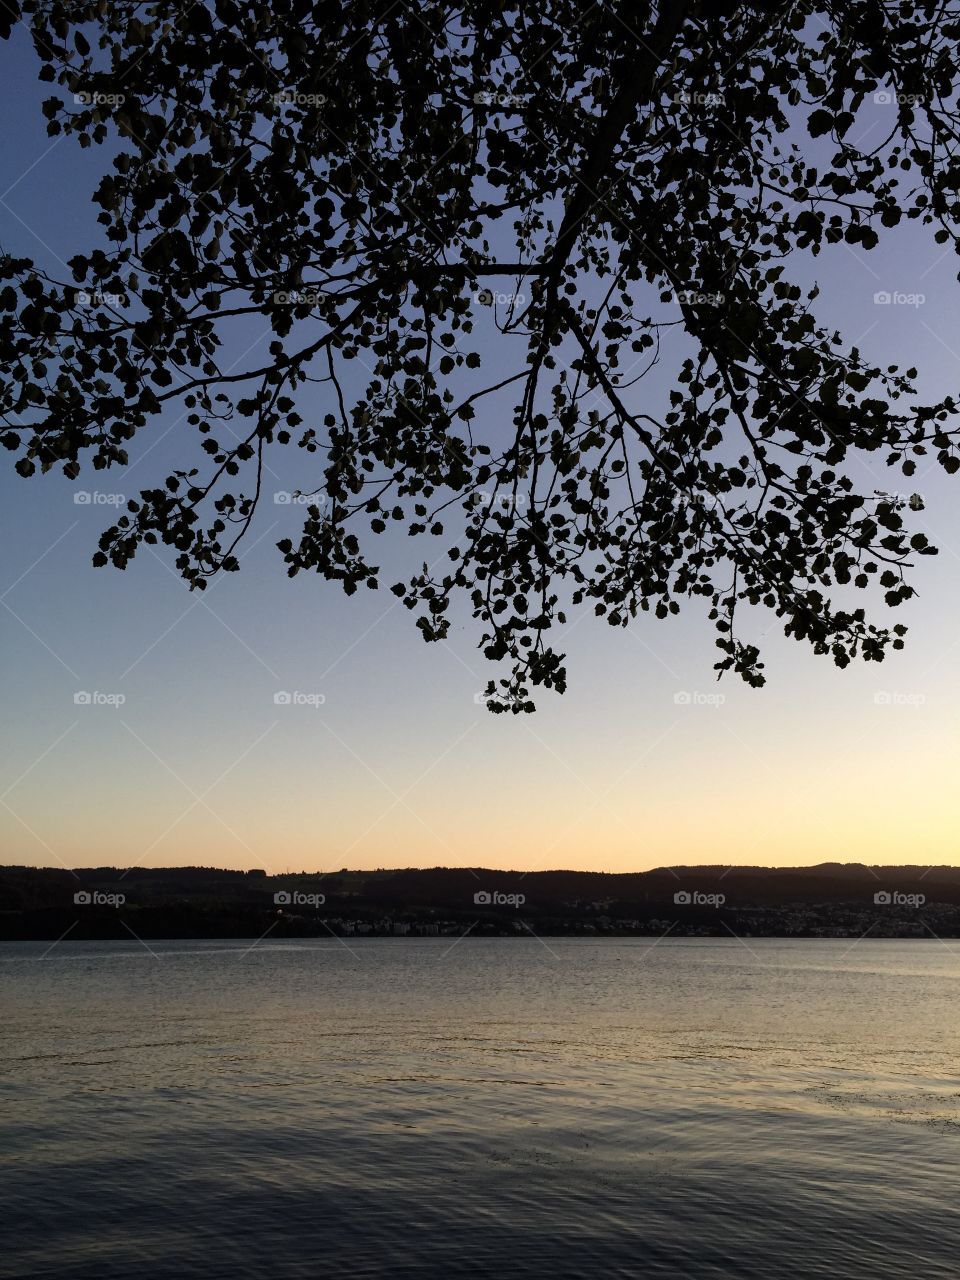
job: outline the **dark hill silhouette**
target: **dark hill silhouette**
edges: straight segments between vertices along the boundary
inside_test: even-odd
[[[871,866],[860,863],[827,862],[805,867],[686,865],[623,874],[563,869],[530,871],[451,867],[323,871],[280,875],[198,866],[158,868],[104,866],[70,869],[0,866],[0,938],[56,938],[69,929],[71,938],[136,936],[147,937],[258,937],[269,927],[276,935],[342,932],[457,932],[470,927],[474,933],[516,932],[520,927],[545,932],[662,932],[668,923],[675,932],[741,932],[796,935],[879,926],[917,916],[917,901],[940,912],[934,933],[952,933],[954,913],[960,933],[960,868],[948,866]],[[891,895],[875,925],[877,894]]]

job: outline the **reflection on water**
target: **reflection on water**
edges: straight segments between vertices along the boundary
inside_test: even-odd
[[[960,1140],[960,945],[906,941],[648,940],[351,940],[350,946],[328,943],[134,943],[58,944],[0,944],[6,1015],[0,1053],[7,1270],[18,1276],[103,1278],[296,1277],[622,1276],[759,1277],[956,1277]]]

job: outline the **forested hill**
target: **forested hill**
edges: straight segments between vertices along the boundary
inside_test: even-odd
[[[566,870],[505,871],[487,868],[452,868],[315,871],[279,875],[204,867],[143,868],[97,867],[73,869],[0,866],[0,938],[56,938],[67,929],[72,937],[234,937],[258,936],[267,928],[278,934],[450,933],[470,927],[476,933],[520,932],[522,920],[539,932],[656,933],[669,925],[679,934],[726,931],[802,935],[874,927],[880,937],[892,921],[917,923],[919,910],[932,911],[936,934],[960,930],[960,868],[825,863],[799,868],[693,865],[621,874]]]

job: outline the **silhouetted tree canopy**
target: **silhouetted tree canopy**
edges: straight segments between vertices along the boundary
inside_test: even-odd
[[[828,0],[812,12],[803,4],[411,2],[388,0],[207,0],[175,4],[104,0],[6,2],[7,26],[28,25],[44,79],[58,90],[44,105],[49,133],[104,147],[94,198],[105,240],[71,259],[65,280],[23,258],[0,258],[1,439],[23,474],[127,466],[134,437],[158,434],[161,411],[181,411],[183,466],[142,491],[102,539],[94,563],[125,568],[142,542],[168,544],[191,588],[239,567],[238,544],[251,525],[272,451],[296,445],[306,505],[300,538],[277,544],[289,575],[313,570],[345,588],[389,586],[416,615],[425,639],[444,638],[459,597],[483,623],[482,651],[510,673],[487,687],[492,706],[528,710],[533,685],[564,689],[566,672],[552,632],[578,606],[625,626],[639,610],[675,614],[683,597],[704,598],[726,669],[762,684],[760,653],[734,630],[738,602],[773,609],[789,634],[845,665],[856,655],[878,661],[906,630],[873,624],[847,587],[874,588],[892,606],[910,597],[909,558],[934,550],[904,526],[905,503],[856,483],[857,457],[869,454],[908,477],[927,454],[952,473],[960,467],[952,399],[919,406],[910,369],[878,367],[816,315],[815,292],[791,283],[789,256],[841,243],[867,252],[904,219],[926,224],[937,243],[958,244],[958,6]],[[407,582],[382,582],[375,534],[399,526],[441,540]],[[236,357],[267,325],[269,342]],[[863,129],[862,106],[884,127]]]

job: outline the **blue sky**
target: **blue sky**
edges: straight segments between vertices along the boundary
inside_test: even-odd
[[[909,483],[884,471],[861,473],[868,487],[922,493],[927,506],[915,522],[942,550],[914,572],[920,598],[899,611],[911,629],[905,652],[843,672],[780,634],[775,618],[757,613],[749,622],[750,639],[762,635],[768,685],[757,692],[730,678],[714,683],[715,639],[696,603],[665,624],[644,618],[621,632],[588,614],[572,616],[565,638],[570,686],[565,696],[540,693],[535,717],[492,716],[474,700],[489,674],[475,647],[479,628],[463,611],[447,644],[427,647],[393,595],[363,591],[349,600],[319,578],[286,579],[274,542],[296,530],[298,508],[272,499],[302,482],[294,449],[270,459],[275,471],[240,571],[191,596],[165,556],[143,551],[125,573],[91,568],[90,558],[117,502],[168,473],[187,430],[174,416],[150,431],[129,471],[22,480],[8,466],[0,474],[4,734],[0,752],[2,861],[49,865],[199,863],[276,869],[453,864],[623,870],[684,863],[957,862],[954,769],[960,701],[955,674],[960,647],[958,481],[924,469]],[[914,225],[888,235],[870,255],[843,246],[788,265],[791,279],[821,285],[816,313],[879,362],[918,366],[923,399],[960,388],[956,260]],[[93,243],[97,232],[88,197],[97,176],[97,156],[45,134],[33,61],[22,37],[0,52],[5,130],[0,187],[0,245],[62,272],[62,260]],[[921,305],[875,303],[878,291],[923,295]],[[385,542],[385,563],[409,566],[409,548]],[[278,706],[277,692],[303,695]]]

